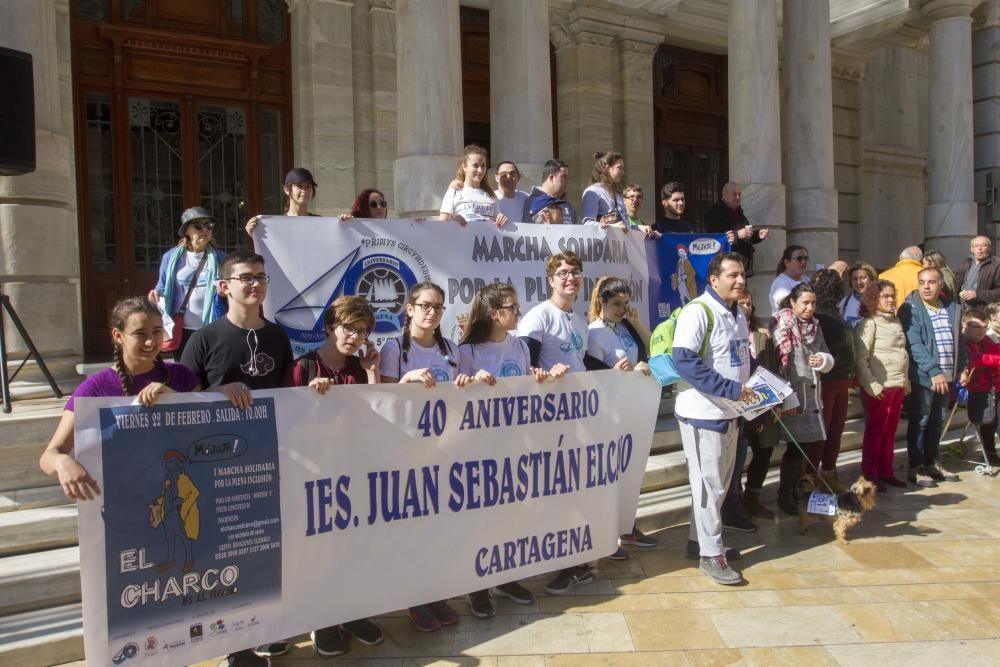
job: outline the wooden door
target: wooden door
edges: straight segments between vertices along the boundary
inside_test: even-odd
[[[81,252],[81,283],[85,353],[88,358],[106,358],[111,348],[106,323],[111,306],[122,296],[145,295],[156,283],[161,256],[176,244],[181,212],[190,206],[204,206],[214,213],[216,245],[228,252],[249,243],[241,227],[252,214],[281,210],[281,176],[290,166],[289,115],[291,98],[287,14],[282,0],[150,0],[141,4],[111,0],[103,3],[75,1],[72,9],[77,171]]]

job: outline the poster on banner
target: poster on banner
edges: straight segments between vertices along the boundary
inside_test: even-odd
[[[730,246],[724,234],[665,233],[657,241],[647,241],[651,267],[655,266],[658,277],[651,300],[650,318],[654,326],[669,317],[673,310],[684,305],[699,295],[707,284],[707,268],[713,257],[721,252],[729,251]],[[651,275],[655,269],[650,268]]]
[[[738,416],[751,420],[776,406],[780,406],[784,403],[786,398],[793,394],[791,386],[780,377],[760,366],[754,372],[747,381],[746,385],[754,390],[754,397],[735,401],[715,396],[704,395],[711,401],[721,408],[734,411]]]
[[[614,229],[604,231],[595,226],[568,225],[506,224],[501,230],[488,223],[460,226],[453,222],[433,220],[355,220],[345,225],[335,218],[262,216],[254,235],[255,249],[264,256],[271,280],[264,316],[282,326],[289,335],[296,357],[323,342],[322,312],[340,295],[360,295],[367,299],[375,312],[376,324],[371,340],[380,348],[386,341],[401,334],[408,291],[417,283],[430,280],[444,288],[446,309],[440,326],[445,336],[457,341],[461,336],[461,325],[476,292],[488,283],[505,282],[517,288],[522,313],[550,297],[544,262],[551,255],[570,250],[580,256],[584,264],[583,296],[576,304],[577,311],[585,315],[590,292],[600,276],[615,276],[627,280],[633,292],[632,301],[644,317],[649,311],[649,273],[643,235]]]
[[[151,408],[129,405],[126,398],[81,399],[77,404],[75,441],[79,459],[105,491],[101,501],[79,503],[85,646],[88,664],[171,665],[188,664],[320,628],[555,571],[614,553],[619,535],[631,528],[659,405],[660,387],[644,374],[609,371],[571,374],[539,385],[531,377],[500,379],[495,386],[354,385],[333,387],[323,397],[306,387],[254,392],[252,407],[239,411],[213,393],[171,394]]]

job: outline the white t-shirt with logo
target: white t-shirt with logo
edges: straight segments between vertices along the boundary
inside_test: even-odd
[[[486,342],[474,344],[464,344],[459,346],[461,359],[459,372],[472,376],[481,369],[490,373],[495,377],[510,377],[531,375],[530,353],[527,344],[522,340],[508,333],[506,337],[502,342]]]
[[[712,310],[714,322],[709,338],[706,364],[724,378],[744,385],[749,378],[751,370],[749,348],[749,332],[745,315],[741,309],[736,309],[736,315],[710,294],[705,293],[694,300],[704,302]],[[682,310],[677,322],[673,342],[674,348],[682,347],[697,353],[701,348],[702,341],[708,329],[708,319],[704,308],[697,305],[688,305]],[[675,404],[675,414],[680,417],[705,420],[730,419],[738,416],[733,410],[720,408],[695,389],[689,388],[678,394]]]
[[[588,341],[588,328],[584,317],[574,312],[568,313],[559,308],[550,299],[532,308],[520,321],[517,328],[517,336],[531,338],[540,342],[539,368],[549,369],[557,363],[568,365],[571,372],[581,372],[586,370],[583,360],[587,349]]]
[[[525,207],[528,197],[527,193],[516,191],[514,197],[510,198],[504,198],[501,191],[497,191],[497,198],[496,202],[499,212],[507,216],[510,221],[519,223],[524,222],[523,217]]]
[[[634,366],[639,360],[639,348],[637,342],[623,323],[609,325],[599,318],[589,324],[588,354],[612,367],[623,357],[627,358],[630,364]]]
[[[445,344],[448,351],[448,357],[443,356],[436,343],[431,347],[424,347],[411,338],[406,360],[403,360],[401,351],[402,337],[400,336],[385,343],[380,352],[380,361],[379,365],[380,375],[399,379],[410,370],[428,368],[438,382],[447,382],[453,380],[459,372],[460,356],[458,348],[452,341],[445,339]],[[457,366],[452,366],[450,362],[454,362]]]
[[[197,283],[192,293],[185,312],[183,328],[191,330],[196,330],[202,327],[208,271],[206,263],[199,275]],[[183,263],[178,262],[175,283],[175,291],[182,295],[186,294],[194,273],[205,254],[204,252],[197,253],[186,250]]]
[[[498,211],[496,199],[491,198],[483,189],[465,186],[460,190],[449,187],[445,194],[439,212],[454,215],[460,215],[468,222],[492,222]]]

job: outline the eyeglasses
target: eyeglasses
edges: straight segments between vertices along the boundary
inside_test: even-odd
[[[511,310],[515,314],[520,314],[521,312],[519,304],[511,304],[509,305],[504,305],[497,307],[497,310]]]
[[[797,256],[795,257],[791,257],[790,260],[793,261],[797,261],[802,263],[806,263],[810,260],[809,256]]]
[[[368,203],[370,208],[387,208],[387,202],[383,200],[373,200]]]
[[[236,280],[245,285],[251,285],[255,283],[266,284],[270,281],[270,276],[266,274],[241,274],[237,276],[233,276],[223,279],[229,281]]]
[[[215,228],[215,223],[211,222],[195,222],[190,224],[192,228],[198,231],[202,231],[206,230],[211,231]]]
[[[432,311],[436,314],[440,314],[444,312],[446,308],[444,305],[425,303],[427,302],[421,302],[414,305],[424,313],[429,313]]]
[[[624,196],[623,198],[630,201],[641,200],[643,199],[643,195],[630,195],[628,196]]]
[[[348,338],[357,337],[363,340],[366,340],[370,334],[370,330],[366,329],[357,329],[341,324],[340,326],[342,330]]]
[[[569,278],[573,279],[577,279],[582,277],[582,270],[561,270],[554,273],[554,277],[555,277],[561,280],[565,280]]]

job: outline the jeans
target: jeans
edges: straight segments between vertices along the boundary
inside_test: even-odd
[[[909,464],[910,468],[933,464],[938,460],[940,440],[948,406],[949,393],[939,394],[921,385],[915,385],[907,401],[907,411],[909,419],[907,430],[907,443]]]

